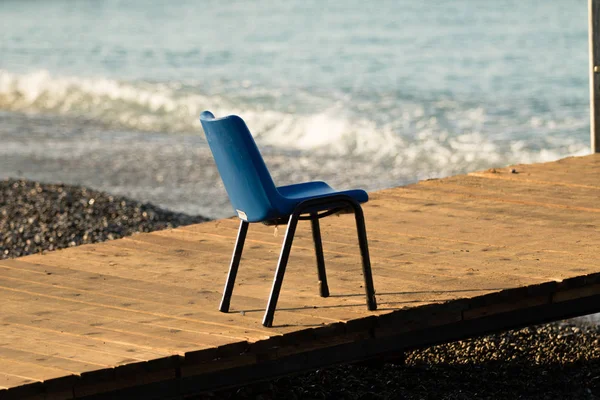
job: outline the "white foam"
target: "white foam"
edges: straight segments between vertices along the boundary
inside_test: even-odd
[[[312,115],[296,115],[284,112],[234,108],[225,99],[181,92],[175,85],[121,82],[104,78],[56,77],[45,71],[39,71],[27,74],[16,74],[0,69],[0,108],[16,111],[33,112],[49,112],[93,118],[106,123],[139,130],[171,132],[188,132],[199,131],[198,115],[205,109],[210,109],[217,115],[236,113],[243,115],[258,141],[271,146],[302,150],[326,149],[337,154],[372,152],[388,152],[400,139],[390,132],[376,132],[376,126],[368,121],[353,121],[341,115],[341,107],[334,107]],[[388,144],[382,148],[382,140]]]
[[[0,69],[0,108],[17,111],[34,112],[54,112],[62,114],[70,114],[92,118],[108,123],[117,123],[126,127],[144,130],[160,130],[175,131],[198,126],[193,123],[196,119],[189,116],[201,113],[200,105],[209,103],[200,95],[174,96],[174,90],[163,84],[132,84],[104,78],[56,77],[51,75],[46,71],[38,71],[27,74],[16,74]]]
[[[509,163],[549,161],[571,154],[586,154],[587,144],[565,137],[547,137],[548,148],[537,148],[522,138],[510,141],[495,141],[481,131],[488,117],[483,107],[461,109],[458,104],[447,104],[445,117],[452,126],[443,126],[436,116],[428,115],[422,104],[402,104],[403,109],[395,114],[396,120],[386,124],[377,123],[359,114],[350,115],[344,104],[335,104],[321,111],[305,114],[261,109],[260,105],[236,105],[221,96],[208,96],[198,92],[196,88],[186,90],[180,83],[121,82],[113,79],[54,76],[46,71],[18,74],[0,69],[0,109],[34,113],[38,112],[64,114],[93,119],[110,125],[142,131],[169,132],[201,132],[198,115],[207,108],[219,116],[231,114],[242,115],[259,143],[287,150],[295,150],[320,155],[357,157],[394,170],[401,169],[415,178],[423,178],[446,175],[462,171]],[[551,129],[565,128],[556,122],[532,117],[523,123],[529,128],[540,127]],[[582,122],[566,118],[562,125],[581,126]]]

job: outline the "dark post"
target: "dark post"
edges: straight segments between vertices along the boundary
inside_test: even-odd
[[[600,61],[600,0],[588,0],[589,10],[589,49],[590,71],[590,114],[591,136],[591,149],[592,153],[600,153]]]

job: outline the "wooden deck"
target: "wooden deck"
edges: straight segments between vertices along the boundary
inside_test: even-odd
[[[145,394],[144,398],[191,393],[339,362],[347,362],[394,350],[440,342],[533,323],[600,311],[600,154],[544,164],[515,166],[517,174],[506,168],[443,179],[372,193],[365,210],[379,311],[367,312],[363,293],[359,253],[351,214],[322,220],[323,240],[331,297],[319,298],[310,224],[301,222],[293,248],[272,329],[260,325],[285,227],[275,238],[273,227],[251,224],[229,315],[216,311],[239,223],[233,218],[0,262],[0,398],[59,398],[99,396],[115,390],[111,397]]]

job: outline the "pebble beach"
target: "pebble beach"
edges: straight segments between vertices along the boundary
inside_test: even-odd
[[[600,399],[600,327],[583,321],[569,320],[460,341],[407,352],[403,361],[386,362],[380,361],[320,369],[297,375],[207,394],[197,397],[206,399]],[[115,239],[133,234],[206,221],[204,217],[172,212],[153,205],[79,186],[60,184],[46,184],[25,180],[8,179],[0,181],[0,259],[11,258],[83,244]]]

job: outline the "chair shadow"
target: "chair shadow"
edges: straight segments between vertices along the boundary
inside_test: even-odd
[[[278,325],[274,324],[273,323],[272,328],[285,328],[292,327],[311,328],[318,328],[322,327],[327,324],[323,323],[320,323],[322,324],[284,324]]]
[[[497,288],[475,289],[463,289],[455,290],[433,291],[416,291],[394,292],[381,292],[383,293],[376,292],[376,296],[397,295],[425,294],[459,293],[468,292],[478,292],[499,291],[509,289],[511,288],[507,287],[505,288]],[[356,297],[365,296],[365,293],[353,293],[351,294],[333,294],[329,297]]]
[[[423,294],[438,294],[451,293],[474,292],[485,292],[505,290],[510,288],[490,288],[488,289],[467,289],[443,291],[430,291],[394,292],[376,293],[376,296],[402,295]],[[296,307],[278,307],[277,311],[298,311],[307,310],[330,309],[334,309],[360,307],[366,307],[366,303],[358,303],[354,304],[320,305]],[[429,298],[431,299],[426,299],[399,301],[381,301],[380,304],[391,305],[402,305],[418,303],[428,303],[438,301],[440,300],[435,298]],[[334,297],[338,298],[347,297],[365,297],[364,293],[358,294],[343,294],[331,295],[328,297]],[[254,313],[264,313],[266,309],[252,309],[248,310],[237,310],[233,312]],[[392,311],[397,310],[400,308],[392,307],[378,307],[376,311]],[[306,325],[309,326],[322,326],[317,324],[318,325]],[[303,325],[293,325],[296,326],[305,326]]]

